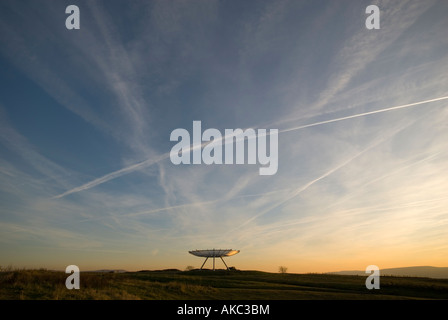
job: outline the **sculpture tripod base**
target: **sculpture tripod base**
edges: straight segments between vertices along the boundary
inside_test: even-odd
[[[219,257],[222,261],[226,267],[226,270],[230,270],[229,269],[227,265],[223,259],[222,257]],[[200,269],[201,271],[203,267],[207,261],[209,257],[206,257],[206,258]],[[213,257],[213,271],[215,271],[215,257]]]

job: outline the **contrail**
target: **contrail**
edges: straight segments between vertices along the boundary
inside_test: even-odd
[[[187,203],[179,205],[164,207],[149,210],[131,213],[120,216],[120,218],[125,218],[143,215],[147,215],[164,211],[183,208],[200,205],[209,204],[220,201],[220,199],[216,199],[214,200],[206,201],[190,203]],[[108,216],[107,217],[103,217],[89,218],[78,221],[79,222],[84,222],[102,220],[108,218],[112,218]]]
[[[325,124],[341,121],[354,118],[361,117],[374,114],[401,109],[424,104],[443,100],[448,99],[448,95],[444,97],[442,97],[423,101],[397,106],[387,108],[358,114],[353,115],[339,118],[322,121],[291,128],[285,129],[278,132],[282,133],[306,128],[320,125]]]
[[[92,188],[103,183],[134,171],[154,164],[166,159],[170,156],[169,152],[152,159],[148,159],[146,160],[110,173],[80,186],[72,189],[53,197],[53,199],[58,199],[70,194],[75,193]],[[421,101],[413,103],[397,106],[387,108],[363,113],[314,123],[286,129],[279,130],[279,133],[283,133],[320,125],[336,122],[359,117],[406,108],[424,104],[448,99],[448,95],[443,97]],[[225,140],[226,136],[210,142],[205,142],[199,145],[195,145],[189,148],[188,153],[194,150],[210,143],[215,143],[221,140]],[[269,135],[268,131],[266,131],[265,135]]]
[[[249,219],[232,230],[233,231],[239,229],[254,220],[280,206],[299,195],[301,193],[306,190],[311,186],[321,180],[329,176],[349,163],[369,150],[373,147],[380,143],[378,142],[374,144],[359,152],[342,163],[335,167],[331,169],[317,178],[298,188],[293,191],[289,196],[265,209],[265,210]]]
[[[338,165],[332,168],[320,176],[312,180],[306,184],[300,187],[295,189],[289,196],[265,209],[265,210],[249,219],[232,230],[231,231],[237,230],[254,220],[280,206],[292,199],[296,197],[301,193],[306,190],[313,185],[323,179],[331,175],[335,172],[344,167],[354,160],[378,145],[382,143],[397,133],[404,129],[407,125],[395,130],[388,135],[384,136],[357,153]]]
[[[53,197],[53,199],[58,199],[70,194],[79,192],[85,190],[89,189],[98,185],[126,174],[145,167],[150,166],[160,161],[169,157],[169,153],[160,156],[154,159],[149,159],[138,163],[107,174],[99,178],[93,180],[87,183],[80,186],[67,191],[63,193]]]
[[[206,201],[201,201],[181,204],[172,206],[162,207],[154,209],[143,211],[125,214],[119,217],[121,218],[125,218],[143,215],[147,215],[175,209],[179,209],[201,205],[204,205],[216,203],[223,201],[228,201],[229,199],[217,198],[217,199]],[[230,199],[241,199],[243,198],[254,197],[267,196],[278,193],[284,192],[293,188],[284,188],[282,189],[273,191],[269,191],[264,193],[253,194],[249,194],[241,195],[230,197]],[[87,218],[77,222],[85,222],[102,220],[108,218],[112,218],[109,216],[103,217]]]
[[[70,194],[75,193],[92,188],[103,183],[139,169],[150,166],[157,163],[170,157],[170,152],[168,152],[159,156],[155,158],[148,159],[125,168],[112,172],[101,177],[93,180],[87,183],[75,188],[69,190],[65,192],[55,196],[51,199],[59,199]],[[206,145],[216,143],[224,140],[228,137],[233,135],[227,135],[220,138],[215,139],[211,141],[207,141],[200,144],[190,146],[185,152],[188,153],[193,151],[197,149],[200,149]],[[235,140],[238,141],[242,139],[240,138]]]

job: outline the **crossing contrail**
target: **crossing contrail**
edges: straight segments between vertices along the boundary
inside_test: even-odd
[[[380,144],[401,130],[401,129],[395,131],[387,137],[384,137],[373,143],[364,149],[349,158],[343,162],[332,168],[328,171],[304,185],[297,188],[289,195],[283,199],[267,208],[261,212],[242,223],[232,230],[233,231],[237,230],[246,225],[252,221],[280,206],[292,199],[296,197],[303,192],[313,185],[321,180],[326,178],[347,165],[354,160],[370,150],[371,149]]]
[[[152,158],[121,169],[115,171],[93,180],[87,183],[75,188],[69,190],[63,193],[53,197],[53,199],[58,199],[70,194],[79,192],[85,190],[89,189],[103,183],[139,169],[150,166],[160,161],[169,157],[169,153],[158,157],[154,159]]]
[[[145,160],[135,164],[110,173],[89,182],[78,187],[76,187],[53,197],[53,199],[57,199],[62,198],[68,195],[92,188],[103,183],[140,169],[146,167],[150,166],[161,161],[169,158],[170,154],[169,152],[155,158]],[[448,99],[448,96],[402,105],[396,106],[348,116],[313,123],[295,127],[279,130],[279,133],[283,133],[320,125],[346,120],[370,115],[380,113],[416,106],[429,103]],[[216,140],[211,142],[205,142],[200,145],[191,146],[188,153],[209,143],[217,142]],[[269,135],[268,131],[266,131],[265,135]],[[223,137],[219,140],[222,140],[226,137]]]
[[[306,128],[335,122],[361,117],[374,114],[401,109],[424,104],[443,100],[448,99],[448,95],[444,97],[442,97],[423,101],[397,106],[382,109],[353,115],[339,118],[322,121],[304,125],[286,129],[278,131],[282,133]]]

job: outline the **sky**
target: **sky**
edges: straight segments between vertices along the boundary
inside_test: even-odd
[[[383,268],[430,265],[448,267],[448,19],[448,2],[440,0],[384,1],[313,0],[243,1],[188,0],[152,1],[23,1],[1,0],[0,13],[0,266],[65,270],[66,265],[77,265],[81,270],[112,269],[132,270],[200,267],[203,260],[189,254],[188,250],[217,248],[242,250],[226,260],[227,264],[236,268],[277,272],[280,265],[295,273],[363,270],[371,264]],[[228,129],[278,129],[278,171],[272,175],[259,175],[260,164],[172,164],[169,154],[177,142],[169,140],[173,130],[181,128],[193,133],[193,121],[201,121],[202,130],[213,128],[223,133]],[[373,4],[380,8],[380,29],[366,29],[366,7]],[[67,29],[65,8],[75,4],[80,10],[80,29]]]

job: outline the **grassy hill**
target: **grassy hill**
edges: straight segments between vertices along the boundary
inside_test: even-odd
[[[98,299],[102,300],[115,299],[157,299],[161,300],[172,299],[232,299],[243,300],[254,299],[281,300],[298,299],[448,299],[448,279],[438,279],[385,276],[381,276],[381,290],[367,290],[365,286],[366,276],[323,274],[281,274],[253,271],[227,271],[223,270],[211,271],[207,270],[179,271],[175,270],[114,273],[94,272],[82,272],[80,278],[81,289],[77,290],[68,290],[65,286],[65,280],[68,275],[63,272],[43,270],[13,270],[0,272],[0,299]]]
[[[419,277],[424,277],[444,279],[448,279],[448,267],[443,267],[421,266],[412,266],[414,267],[391,268],[380,269],[381,275],[396,276]],[[350,271],[331,272],[331,274],[350,275],[360,275],[364,276],[366,274],[365,271],[359,270],[354,270]]]

